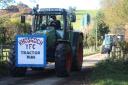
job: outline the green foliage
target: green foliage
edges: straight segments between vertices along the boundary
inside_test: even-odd
[[[26,9],[29,9],[27,5],[21,4],[17,4],[19,5],[14,5],[8,6],[8,5],[4,8],[7,10],[0,10],[2,13],[0,13],[1,14],[0,17],[0,43],[5,43],[3,44],[11,43],[12,40],[14,40],[16,34],[22,34],[30,32],[29,27],[30,29],[30,24],[28,23],[24,24],[20,23],[20,18],[21,14],[29,10]],[[14,0],[1,0],[0,3],[1,4],[3,4],[2,1],[9,1],[5,3],[10,3]],[[15,10],[18,10],[16,13]]]
[[[91,47],[87,48],[88,47],[84,48],[83,53],[83,54],[85,57],[91,55],[99,53],[100,49],[100,46],[99,48],[95,50],[94,47],[95,46]]]
[[[17,28],[18,32],[18,34],[22,34],[27,33],[29,32],[30,24],[29,23],[25,23],[25,24],[20,22],[19,18],[11,18],[11,22],[10,23],[14,25],[12,26],[15,26]]]
[[[15,17],[14,18],[10,18],[7,16],[1,16],[0,19],[0,41],[1,45],[3,42],[4,44],[7,43],[11,43],[12,40],[14,40],[16,34],[22,34],[30,32],[29,27],[30,29],[30,24],[28,23],[24,24],[20,23],[20,22],[19,18]]]
[[[118,41],[118,44],[125,53],[128,53],[128,42],[124,41],[120,41],[119,43]]]
[[[2,63],[1,61],[0,66],[0,76],[5,76],[9,75],[9,70],[7,66],[7,63]],[[1,57],[1,56],[0,55],[0,57]]]
[[[103,36],[109,32],[109,27],[107,26],[103,23],[102,23],[98,25],[98,30],[97,28],[98,32],[98,39],[101,39],[101,36]]]
[[[118,25],[118,27],[126,24],[128,23],[127,19],[128,21],[128,15],[127,17],[128,13],[128,1],[126,0],[115,0],[117,1],[113,0],[102,0],[102,10],[105,16],[104,21],[105,23],[109,25],[109,27],[113,28],[117,28]]]
[[[95,38],[92,36],[88,36],[87,41],[88,45],[90,46],[94,46],[95,44]]]
[[[104,19],[105,17],[104,14],[102,13],[102,11],[100,11],[97,13],[97,15],[96,15],[96,20],[95,21],[96,21],[96,26],[97,26],[97,34],[98,36],[97,37],[98,37],[98,40],[102,40],[102,37],[104,37],[105,34],[107,34],[109,32],[109,27],[105,24]],[[102,37],[101,36],[102,36]]]
[[[95,67],[93,72],[91,76],[92,81],[92,85],[128,85],[128,67],[127,69],[128,65],[128,61],[126,61],[128,60],[124,61],[120,59],[121,60],[114,61],[110,60],[102,61],[95,66],[97,67]]]
[[[95,20],[95,24],[91,32],[90,31],[91,36],[95,38],[95,41],[97,36],[97,43],[99,47],[101,45],[105,34],[107,34],[109,31],[109,27],[105,24],[104,20],[105,16],[103,12],[102,11],[98,11],[94,20]]]
[[[84,47],[88,48],[94,46],[95,46],[95,37],[91,36],[93,35],[87,34],[84,38]]]
[[[2,27],[6,26],[6,25],[9,21],[9,17],[7,16],[0,16],[0,27]]]
[[[81,21],[84,15],[88,13],[89,14],[91,15],[91,19],[92,19],[96,16],[97,10],[76,10],[76,14],[77,18],[76,16],[77,19],[75,23],[73,23],[73,27],[78,30],[80,30],[80,29],[81,27]],[[85,34],[84,32],[85,37],[84,38],[84,47],[87,47],[94,46],[96,41],[95,40],[95,33],[93,32],[92,31],[91,29],[87,34],[87,30]],[[81,30],[85,30],[86,29],[81,29]]]
[[[6,43],[6,32],[5,25],[6,27],[9,22],[10,21],[8,16],[0,16],[0,44],[5,43]]]
[[[11,42],[13,39],[14,41],[15,36],[18,34],[25,34],[30,32],[30,25],[31,24],[27,23],[24,24],[20,22],[19,18],[11,18],[10,20],[10,24],[8,24],[9,28],[7,29],[12,28],[14,28],[10,30],[8,34],[10,35]]]

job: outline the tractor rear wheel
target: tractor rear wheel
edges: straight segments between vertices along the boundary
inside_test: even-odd
[[[58,44],[56,49],[55,56],[55,67],[57,76],[61,77],[65,77],[70,75],[72,63],[72,53],[70,45],[66,43],[61,43],[59,44]]]
[[[75,47],[74,52],[75,55],[73,57],[73,61],[72,70],[76,71],[80,71],[82,67],[83,59],[83,41],[82,36],[79,36],[76,41],[75,44],[76,42],[74,49]]]
[[[16,77],[17,76],[24,76],[26,72],[26,68],[21,67],[23,68],[20,67],[16,67],[16,56],[15,47],[15,43],[14,43],[11,48],[10,50],[9,57],[8,65],[9,67],[9,71],[11,75]]]

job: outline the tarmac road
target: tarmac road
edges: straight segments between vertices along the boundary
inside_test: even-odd
[[[89,78],[88,78],[90,75],[92,71],[93,66],[95,66],[95,64],[102,60],[105,60],[105,55],[101,54],[96,54],[94,55],[93,55],[85,57],[84,58],[83,66],[81,71],[79,72],[72,72],[70,77],[65,78],[61,78],[57,77],[56,76],[54,68],[54,64],[50,64],[47,68],[46,70],[39,72],[37,72],[29,70],[26,75],[27,76],[21,77],[10,77],[12,76],[5,77],[0,79],[0,85],[89,85]]]

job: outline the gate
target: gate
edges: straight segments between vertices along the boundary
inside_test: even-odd
[[[0,45],[0,63],[6,63],[8,60],[9,53],[10,49],[10,45]]]

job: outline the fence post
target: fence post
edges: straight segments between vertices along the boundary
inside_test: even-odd
[[[0,63],[2,61],[2,57],[3,55],[2,50],[3,52],[2,43],[0,46]]]

